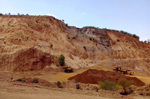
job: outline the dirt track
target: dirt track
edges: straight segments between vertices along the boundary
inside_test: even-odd
[[[98,92],[98,93],[94,91],[86,90],[76,90],[75,88],[71,89],[67,89],[63,88],[62,89],[58,88],[55,88],[47,86],[41,86],[36,84],[30,83],[11,82],[10,83],[11,76],[12,78],[12,73],[10,72],[0,72],[0,99],[43,99],[77,99],[75,98],[82,99],[114,99],[112,98],[106,98],[109,97],[115,97],[115,98],[119,97],[122,99],[121,97],[120,95],[110,91],[103,91],[103,90]],[[41,78],[49,81],[50,82],[54,82],[59,80],[61,81],[60,77],[67,77],[66,79],[69,77],[67,76],[63,76],[63,74],[63,72],[61,76],[60,73],[56,74],[50,73],[45,73],[47,74],[40,72],[29,72],[25,73],[13,73],[13,78],[16,79],[24,77],[30,77],[34,78],[35,77],[39,77],[37,76],[38,74],[40,79]],[[149,97],[145,97],[144,95],[144,98],[143,97],[138,95],[137,97],[136,95],[134,96],[124,97],[123,99],[145,99],[149,99]],[[58,75],[60,76],[59,79],[58,77],[53,75]],[[56,77],[57,79],[53,79],[53,76]],[[66,74],[64,73],[65,75],[69,75],[71,74]],[[77,73],[79,73],[78,71]]]
[[[49,89],[35,87],[19,85],[15,85],[12,83],[4,81],[0,81],[0,95],[1,99],[112,99],[114,98],[109,98],[96,96],[92,96],[79,94],[75,94],[67,92],[57,90],[53,90]]]

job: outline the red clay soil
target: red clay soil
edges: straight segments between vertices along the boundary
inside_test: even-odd
[[[135,85],[138,86],[144,86],[145,84],[145,83],[135,77],[129,77],[122,74],[120,74],[116,72],[107,71],[92,69],[90,69],[80,74],[74,76],[70,78],[69,79],[69,80],[73,80],[73,79],[77,81],[77,82],[86,83],[94,84],[98,84],[99,80],[100,81],[108,80],[116,82],[119,80],[117,79],[123,78],[125,79],[134,81]]]

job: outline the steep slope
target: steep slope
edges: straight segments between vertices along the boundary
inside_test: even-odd
[[[23,16],[21,15],[17,16],[13,16],[2,15],[0,18],[0,65],[1,70],[11,71],[38,70],[42,70],[46,66],[56,65],[56,57],[61,54],[64,54],[66,61],[66,65],[72,66],[74,68],[80,68],[92,66],[97,64],[106,63],[110,65],[110,66],[121,65],[125,67],[135,69],[149,73],[150,68],[149,63],[150,65],[150,45],[145,44],[140,42],[136,39],[127,35],[123,34],[119,32],[103,29],[89,28],[78,28],[69,26],[63,23],[62,21],[49,16]]]

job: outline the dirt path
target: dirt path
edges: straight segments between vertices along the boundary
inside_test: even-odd
[[[32,72],[22,72],[24,73],[16,72],[0,72],[0,99],[78,99],[114,99],[112,98],[107,98],[110,97],[117,97],[112,94],[113,93],[107,92],[105,94],[105,91],[100,92],[100,95],[98,94],[86,92],[81,90],[80,91],[76,91],[74,88],[73,90],[67,89],[59,90],[61,89],[53,89],[48,87],[44,88],[43,87],[35,86],[31,84],[19,84],[16,82],[9,82],[12,76],[16,81],[16,79],[25,77],[29,78],[28,77],[36,78],[35,77],[39,78],[44,79],[50,82],[63,81],[67,81],[68,78],[75,75],[79,73],[79,74],[83,72],[88,69],[81,69],[72,73],[68,73],[58,72],[59,73],[53,72],[38,72],[40,71]],[[133,95],[134,96],[129,96],[129,99],[150,99],[150,97],[145,97]],[[149,80],[150,77],[146,77],[140,76],[137,78],[141,78],[141,80],[146,81],[144,82],[150,83]],[[124,99],[126,99],[128,98],[124,97]],[[100,70],[102,69],[100,68],[99,68]]]
[[[31,87],[25,86],[15,85],[9,82],[4,81],[0,81],[0,98],[3,99],[112,99],[114,98],[109,98],[96,96],[92,96],[79,94],[75,94],[67,92],[60,91],[56,90],[47,89],[34,87],[29,86]]]

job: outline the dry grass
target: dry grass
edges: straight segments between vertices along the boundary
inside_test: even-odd
[[[150,77],[144,76],[134,76],[132,77],[136,77],[142,81],[146,84],[150,84]]]

